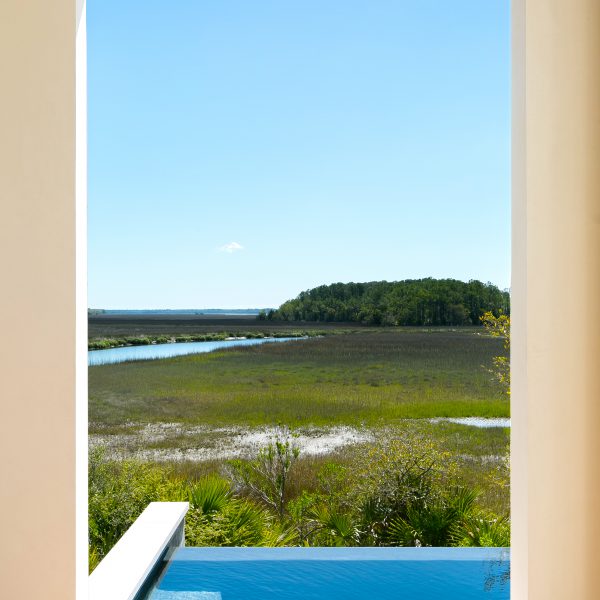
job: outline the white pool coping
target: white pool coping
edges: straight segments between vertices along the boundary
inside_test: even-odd
[[[189,508],[189,502],[152,502],[148,506],[89,576],[89,600],[133,600],[160,558],[170,546],[183,546],[183,527],[185,516]]]

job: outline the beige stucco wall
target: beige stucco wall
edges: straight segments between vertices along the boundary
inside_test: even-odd
[[[0,403],[0,597],[19,599],[74,599],[75,482],[74,477],[74,338],[74,294],[75,120],[75,8],[71,0],[1,0],[0,5],[0,215]]]
[[[594,0],[513,0],[514,78],[513,223],[513,598],[553,600],[597,598],[600,575],[597,542],[600,532],[600,446],[597,428],[600,423],[600,322],[595,316],[600,284],[600,2]],[[3,338],[0,347],[1,456],[0,471],[0,526],[5,542],[0,547],[0,578],[3,598],[74,599],[75,520],[74,516],[75,306],[75,197],[75,2],[64,0],[3,0],[0,4],[0,70],[2,85],[0,120],[0,310]]]
[[[600,293],[600,2],[593,0],[517,0],[513,2],[514,75],[513,252],[513,393],[512,400],[513,500],[513,575],[514,597],[534,600],[595,599],[600,597],[599,513],[600,509],[600,321],[597,316]]]

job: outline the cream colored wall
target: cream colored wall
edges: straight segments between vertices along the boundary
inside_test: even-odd
[[[598,494],[600,479],[599,415],[600,326],[595,314],[600,288],[600,2],[594,0],[513,0],[514,79],[513,210],[513,598],[537,600],[592,599],[600,588]],[[74,599],[74,508],[75,306],[74,168],[75,2],[64,0],[2,0],[0,7],[0,67],[2,91],[0,117],[0,250],[2,341],[0,348],[0,399],[2,406],[0,445],[0,526],[5,542],[0,547],[0,577],[3,598]]]
[[[0,5],[0,199],[0,403],[0,597],[8,599],[74,599],[75,482],[74,477],[74,388],[75,384],[74,329],[74,215],[75,199],[74,142],[75,10],[70,0],[1,0]]]
[[[513,285],[513,387],[512,404],[513,500],[513,581],[514,597],[535,600],[599,599],[600,595],[600,431],[600,321],[597,316],[600,297],[600,1],[591,0],[517,0],[513,2],[513,35],[515,55],[514,96]],[[529,559],[526,573],[524,557]]]

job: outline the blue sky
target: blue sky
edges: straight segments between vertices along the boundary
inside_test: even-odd
[[[312,286],[340,281],[396,280],[429,276],[490,281],[502,288],[510,286],[510,41],[508,0],[359,0],[186,0],[88,0],[89,201],[89,306],[99,308],[235,308],[276,306]]]

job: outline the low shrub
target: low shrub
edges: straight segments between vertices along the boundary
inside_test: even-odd
[[[415,435],[407,435],[357,452],[353,464],[325,463],[316,476],[316,489],[302,489],[302,482],[294,482],[294,488],[301,491],[293,498],[289,498],[289,484],[295,474],[294,465],[300,452],[289,431],[282,430],[282,435],[262,449],[254,459],[230,461],[225,477],[213,475],[188,479],[177,476],[167,467],[128,460],[119,462],[107,460],[103,449],[91,450],[89,465],[89,513],[90,569],[94,568],[151,501],[190,501],[190,509],[186,517],[186,544],[192,546],[508,546],[510,542],[510,522],[508,516],[498,516],[478,506],[478,492],[459,481],[459,472],[453,459],[430,441]]]
[[[95,566],[106,554],[147,506],[152,501],[177,501],[185,499],[185,485],[182,480],[169,478],[167,472],[160,467],[134,461],[126,461],[118,462],[106,460],[104,448],[97,448],[90,452],[88,473],[90,566]]]

